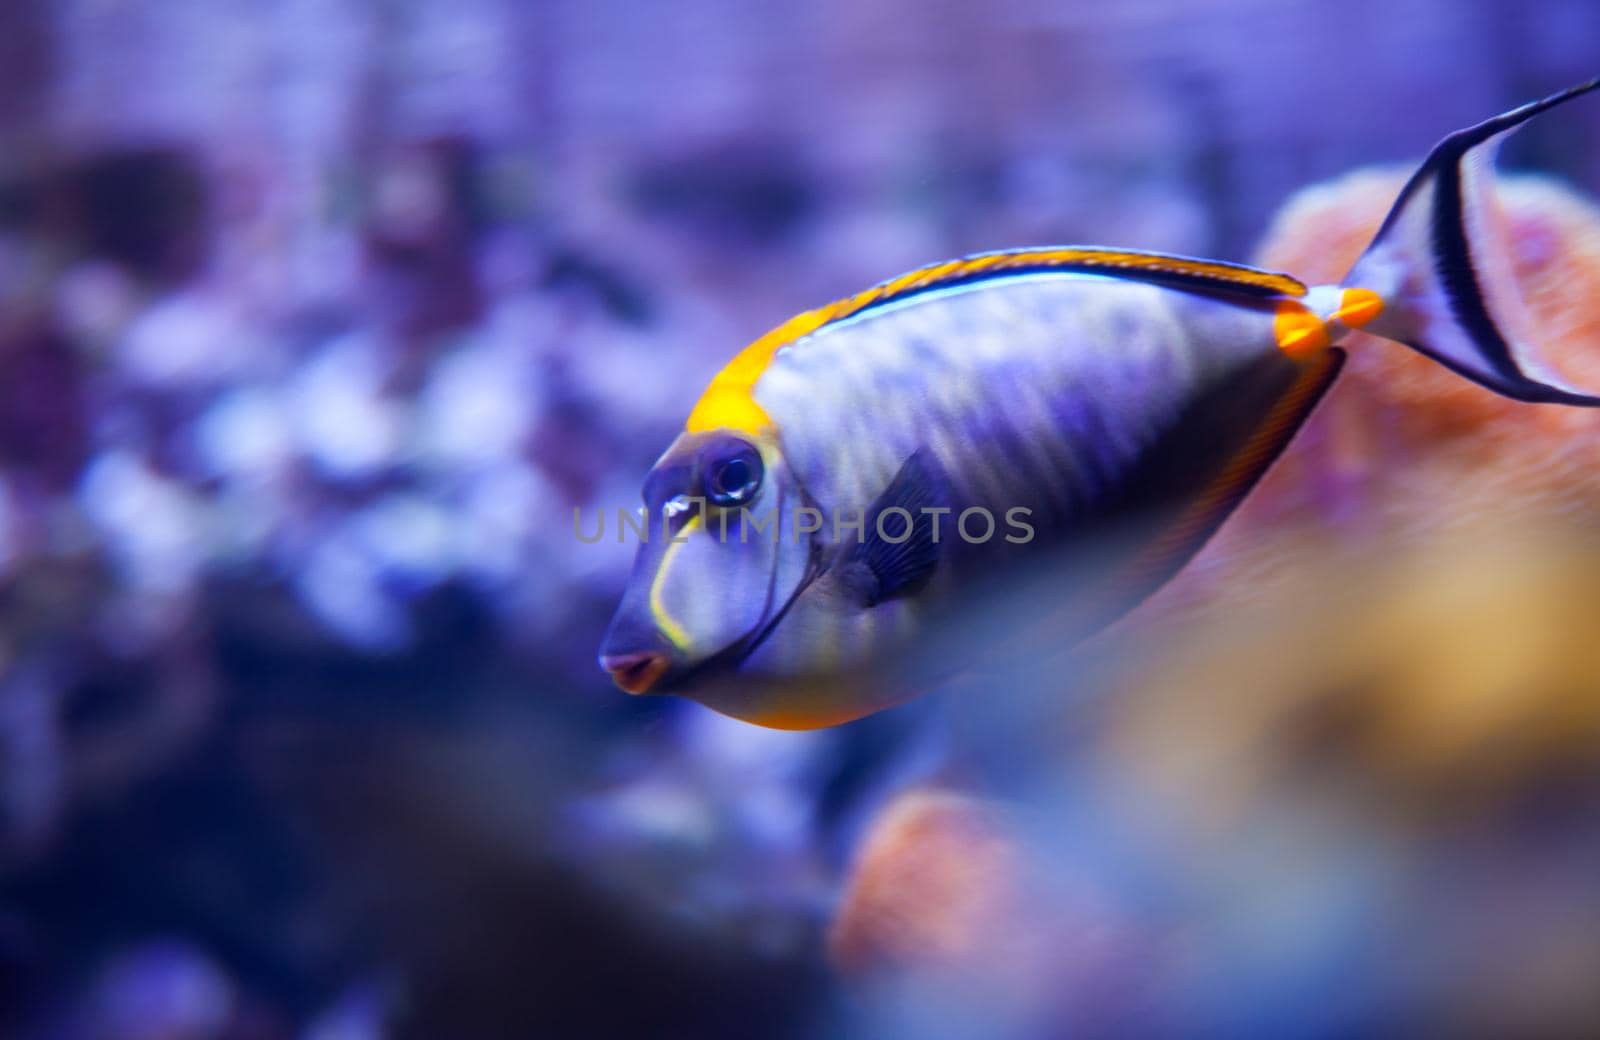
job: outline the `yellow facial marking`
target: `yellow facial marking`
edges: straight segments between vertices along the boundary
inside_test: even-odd
[[[1347,327],[1354,329],[1362,327],[1380,315],[1384,309],[1384,302],[1378,294],[1368,289],[1353,288],[1342,290],[1339,307],[1332,317]]]
[[[1307,360],[1317,356],[1330,345],[1329,330],[1321,318],[1297,301],[1283,300],[1276,308],[1273,329],[1277,344],[1283,352],[1296,360]]]
[[[689,635],[667,610],[661,596],[664,580],[676,554],[684,542],[701,522],[701,515],[695,514],[676,536],[670,536],[672,540],[663,555],[652,583],[649,596],[649,604],[654,621],[661,632],[679,651],[689,651]]]
[[[686,421],[686,432],[696,433],[725,428],[755,435],[772,427],[771,418],[752,397],[754,387],[778,350],[833,321],[841,320],[872,305],[943,283],[984,273],[1021,268],[1062,268],[1119,270],[1193,277],[1263,289],[1293,297],[1306,295],[1306,286],[1289,276],[1233,265],[1158,254],[1069,247],[1061,248],[1006,251],[948,261],[917,269],[851,296],[798,315],[757,339],[732,359],[714,378]]]

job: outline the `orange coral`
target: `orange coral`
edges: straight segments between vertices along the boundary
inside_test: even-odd
[[[1257,583],[1286,580],[1295,571],[1281,536],[1292,533],[1341,544],[1427,537],[1488,517],[1584,516],[1600,502],[1600,410],[1510,402],[1402,346],[1358,334],[1348,343],[1349,359],[1344,374],[1281,460],[1190,568],[1141,617],[1226,596],[1252,596]],[[1600,207],[1558,183],[1539,177],[1506,177],[1498,183],[1506,237],[1542,355],[1573,384],[1600,388]],[[1289,271],[1311,284],[1338,283],[1371,239],[1406,178],[1403,170],[1365,170],[1304,190],[1289,201],[1276,218],[1256,258],[1266,268]]]
[[[991,951],[1011,914],[1017,879],[1016,850],[995,819],[995,810],[976,799],[945,792],[916,789],[899,797],[876,822],[855,866],[854,875],[829,938],[834,962],[848,971],[914,965],[925,967],[952,966]]]

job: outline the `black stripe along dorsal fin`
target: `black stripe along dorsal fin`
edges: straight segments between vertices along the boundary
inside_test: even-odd
[[[1080,271],[1173,285],[1232,292],[1256,297],[1305,296],[1307,287],[1291,276],[1235,264],[1153,252],[1072,246],[1004,250],[977,254],[923,267],[879,284],[839,303],[832,320],[853,316],[927,291],[996,278],[1054,271]]]

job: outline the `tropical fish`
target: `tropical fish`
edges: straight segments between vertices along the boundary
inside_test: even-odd
[[[1291,276],[1223,262],[1128,250],[1068,246],[1004,250],[932,264],[790,320],[748,346],[717,374],[644,484],[645,532],[626,591],[604,640],[599,662],[628,693],[682,693],[736,718],[778,728],[811,728],[849,721],[912,696],[923,684],[968,662],[951,620],[977,603],[1004,601],[1019,577],[1044,582],[1070,624],[1052,630],[1077,639],[1116,618],[1182,568],[1278,456],[1338,374],[1353,329],[1407,345],[1485,387],[1518,401],[1600,406],[1539,364],[1500,237],[1492,191],[1492,155],[1506,134],[1539,113],[1600,87],[1597,79],[1446,137],[1411,177],[1372,243],[1341,284],[1307,287]]]

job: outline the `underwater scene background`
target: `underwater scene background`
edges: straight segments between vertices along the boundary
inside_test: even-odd
[[[428,1037],[1594,1035],[1600,1014],[1600,417],[1509,404],[1391,347],[1363,350],[1276,469],[1200,558],[1147,607],[1074,655],[1019,658],[862,722],[811,733],[767,732],[676,699],[625,697],[594,664],[634,546],[576,538],[573,519],[637,505],[640,480],[712,373],[741,346],[790,315],[934,259],[1014,245],[1092,243],[1257,262],[1311,281],[1338,279],[1376,228],[1408,169],[1443,134],[1600,72],[1600,7],[1589,0],[760,2],[18,0],[0,7],[0,1038],[127,1040]],[[1504,198],[1520,278],[1549,354],[1575,383],[1600,387],[1600,103],[1581,102],[1531,126],[1507,147]]]

